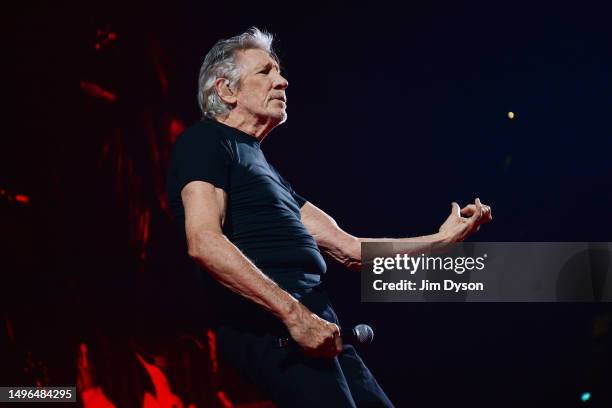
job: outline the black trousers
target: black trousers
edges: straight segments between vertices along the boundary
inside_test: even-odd
[[[260,319],[263,315],[254,309],[252,318],[242,324],[222,324],[217,330],[217,344],[220,357],[232,366],[240,374],[260,388],[279,408],[346,407],[394,407],[352,345],[345,343],[342,353],[333,359],[323,358],[311,358],[304,355],[297,345],[291,344],[286,347],[279,347],[276,341],[279,336],[288,336],[280,325],[267,317]],[[294,294],[312,311],[328,321],[340,324],[324,289],[318,288],[304,294]]]

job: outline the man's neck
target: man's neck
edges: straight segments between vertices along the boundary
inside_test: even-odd
[[[234,112],[230,110],[230,114],[224,118],[219,116],[215,119],[220,122],[228,126],[235,128],[256,138],[260,142],[262,142],[270,131],[277,125],[269,118],[265,121],[262,121],[257,117],[234,114]]]

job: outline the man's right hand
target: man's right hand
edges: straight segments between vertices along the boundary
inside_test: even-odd
[[[296,308],[288,319],[285,320],[285,324],[292,338],[299,346],[305,354],[311,357],[320,357],[333,358],[339,354],[342,350],[342,340],[340,336],[340,330],[338,326],[323,319],[313,313],[300,303],[296,303]]]

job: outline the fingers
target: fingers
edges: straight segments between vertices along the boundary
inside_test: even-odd
[[[469,217],[474,214],[474,213],[476,210],[476,205],[474,204],[470,204],[463,208],[462,208],[460,213],[462,216],[466,216]]]
[[[343,343],[340,333],[340,329],[336,324],[328,322],[322,319],[317,319],[319,322],[319,327],[312,333],[310,337],[306,342],[311,344],[308,346],[301,345],[304,353],[310,357],[317,358],[333,358],[340,354],[343,348]]]
[[[452,202],[451,205],[451,215],[461,216],[461,210],[459,204],[455,202]]]
[[[343,348],[343,341],[341,336],[337,336],[335,339],[335,343],[334,344],[335,348],[334,357],[342,352]]]
[[[462,210],[463,215],[471,214],[470,220],[479,224],[490,222],[492,219],[492,211],[490,206],[482,204],[479,198],[475,198],[475,203],[467,206]]]
[[[488,222],[492,220],[492,211],[490,206],[486,205],[484,205],[484,212],[483,217],[485,221],[483,222]]]
[[[490,206],[482,204],[479,198],[476,198],[474,203],[467,205],[463,208],[460,209],[459,214],[461,216],[468,217],[473,222],[484,223],[488,222],[492,220],[492,210]],[[455,213],[454,204],[453,202],[453,213]]]
[[[460,208],[456,201],[451,204],[452,209],[451,214],[440,228],[440,232],[454,231],[456,229],[462,230],[454,237],[455,241],[462,241],[472,234],[480,229],[480,225],[492,221],[492,211],[490,206],[482,204],[479,198],[476,198],[473,204],[470,204],[463,208]]]
[[[333,323],[330,323],[331,328],[333,332],[332,335],[335,338],[340,336],[340,330],[339,326]]]
[[[331,336],[326,339],[327,351],[326,356],[332,358],[339,354],[342,350],[342,339],[340,335],[340,328],[335,324],[329,322],[328,326],[331,331]]]
[[[479,199],[478,197],[476,201],[479,206],[480,206],[481,216],[479,220],[479,223],[484,223],[488,222],[492,220],[492,216],[491,207],[487,205],[482,204]]]
[[[476,198],[474,205],[474,211],[470,217],[470,221],[474,222],[478,222],[482,215],[483,207],[479,199],[480,198]]]

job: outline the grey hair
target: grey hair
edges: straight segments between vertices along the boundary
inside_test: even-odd
[[[249,49],[260,49],[266,51],[278,64],[279,60],[272,46],[273,35],[253,27],[242,34],[226,39],[219,40],[211,49],[205,57],[199,73],[198,88],[198,103],[204,117],[213,119],[217,116],[226,116],[232,108],[222,100],[215,89],[215,81],[219,78],[227,78],[230,87],[236,89],[240,84],[240,69],[236,60],[236,52]]]

